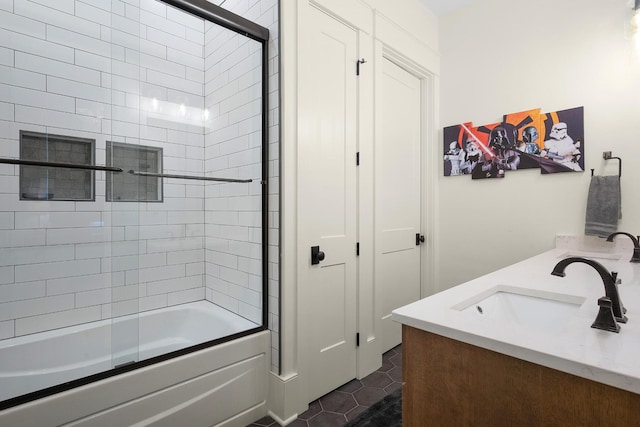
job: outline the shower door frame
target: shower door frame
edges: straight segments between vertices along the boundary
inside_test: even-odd
[[[269,33],[268,29],[205,0],[157,0],[163,3],[170,5],[190,14],[214,23],[260,43],[262,56],[262,77],[261,106],[262,110],[261,137],[261,186],[262,190],[261,211],[262,240],[261,245],[262,267],[262,324],[257,327],[221,338],[205,342],[140,361],[128,364],[95,374],[11,398],[0,402],[0,411],[88,384],[178,357],[263,331],[268,329],[268,189],[268,76],[268,47]],[[98,170],[99,166],[89,166]],[[104,167],[99,170],[108,170]]]

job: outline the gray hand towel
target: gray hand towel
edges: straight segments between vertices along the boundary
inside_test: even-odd
[[[612,176],[592,176],[587,201],[585,229],[585,235],[592,235],[605,237],[617,230],[618,221],[622,216],[621,205],[620,176]]]

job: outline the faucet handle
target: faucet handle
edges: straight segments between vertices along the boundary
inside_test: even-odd
[[[591,327],[611,332],[619,333],[620,329],[620,325],[616,321],[614,317],[613,310],[613,305],[611,299],[605,296],[598,299],[599,311],[597,317]]]
[[[616,286],[622,283],[622,280],[617,277],[618,276],[618,272],[611,271],[611,276]],[[626,320],[623,320],[626,316],[623,315],[626,314],[627,310],[622,303],[622,301],[620,301],[621,308],[623,316],[622,315],[623,319],[618,319],[625,324]]]

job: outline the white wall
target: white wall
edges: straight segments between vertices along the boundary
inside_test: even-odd
[[[469,176],[440,177],[440,289],[444,289],[551,248],[556,233],[583,234],[587,193],[591,167],[598,174],[617,174],[617,160],[602,161],[602,151],[610,151],[623,158],[621,231],[640,233],[640,201],[636,194],[640,171],[634,165],[640,155],[638,140],[640,128],[640,55],[635,55],[627,33],[630,7],[627,0],[541,0],[532,5],[530,1],[478,0],[471,6],[440,19],[441,86],[440,127],[471,121],[476,125],[495,123],[505,114],[539,107],[545,113],[584,105],[585,137],[585,172],[543,175],[533,169],[512,172],[503,180],[471,180]],[[442,129],[438,145],[442,146]]]

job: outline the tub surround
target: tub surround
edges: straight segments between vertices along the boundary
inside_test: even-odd
[[[260,326],[214,304],[204,301],[190,303],[144,312],[138,315],[74,326],[0,341],[0,381],[3,385],[0,394],[1,401],[109,370],[117,366],[144,360],[256,328]],[[138,341],[136,346],[128,346],[121,342],[125,337],[119,332],[124,329],[135,330]]]
[[[231,341],[131,371],[125,374],[103,379],[31,402],[0,411],[0,425],[17,427],[40,426],[126,426],[161,425],[216,426],[221,427],[244,426],[266,415],[268,391],[267,375],[270,364],[270,332],[262,331]]]
[[[112,199],[108,173],[96,171],[85,185],[96,190],[81,197],[72,197],[60,176],[57,200],[20,200],[24,193],[37,193],[20,172],[23,168],[4,164],[0,170],[0,340],[206,299],[254,322],[262,322],[263,282],[262,260],[267,258],[262,215],[262,159],[277,162],[277,156],[263,154],[262,117],[268,114],[271,123],[274,110],[262,112],[262,90],[278,80],[272,72],[267,86],[261,72],[263,47],[257,41],[159,1],[90,5],[78,0],[59,2],[18,2],[0,15],[0,52],[6,52],[11,61],[1,61],[0,105],[12,114],[0,114],[0,157],[20,158],[22,141],[53,134],[60,141],[61,162],[78,163],[66,149],[70,141],[89,143],[84,154],[98,166],[113,162],[111,146],[144,147],[162,151],[160,166],[146,160],[135,164],[161,167],[166,174],[253,179],[252,183],[204,183],[200,181],[165,178],[157,203],[147,203],[136,195],[135,202]],[[231,1],[224,8],[272,26],[277,20],[277,4],[272,1],[253,2],[249,12],[247,2]]]

